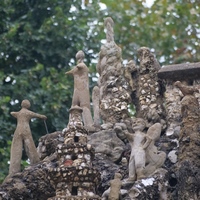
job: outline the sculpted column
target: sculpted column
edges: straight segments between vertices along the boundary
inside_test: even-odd
[[[175,86],[178,87],[184,96],[181,102],[181,109],[182,121],[180,134],[179,139],[179,148],[177,168],[178,186],[177,190],[178,192],[179,199],[193,199],[195,200],[200,199],[199,188],[199,183],[200,175],[199,171],[200,167],[200,160],[199,156],[200,152],[200,112],[199,103],[197,99],[194,95],[195,92],[198,92],[198,89],[193,86],[188,86],[184,85],[179,81],[175,82]]]
[[[100,114],[104,124],[108,123],[113,124],[127,118],[128,116],[128,104],[130,101],[130,96],[125,87],[125,80],[123,74],[122,62],[121,51],[120,47],[118,47],[114,41],[114,36],[113,27],[114,23],[111,17],[105,19],[104,23],[106,31],[106,44],[102,45],[101,50],[99,54],[99,60],[97,66],[97,71],[100,76],[98,81],[98,85],[100,90]]]

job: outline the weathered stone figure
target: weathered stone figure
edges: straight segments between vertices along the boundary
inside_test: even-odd
[[[115,173],[114,179],[110,181],[110,192],[108,198],[108,200],[119,200],[120,194],[121,185],[122,185],[121,179],[122,177],[120,173]]]
[[[128,181],[135,181],[139,179],[144,177],[143,171],[145,167],[146,160],[145,147],[147,148],[146,141],[146,137],[145,133],[143,133],[144,128],[145,130],[146,125],[145,121],[142,119],[138,118],[136,121],[136,126],[133,126],[133,129],[135,132],[136,133],[132,134],[127,131],[125,134],[131,146],[131,153],[129,163],[129,174]],[[150,142],[148,141],[147,141],[148,143]]]
[[[82,51],[78,51],[77,55],[76,53],[77,64],[73,69],[67,72],[66,73],[66,74],[70,74],[74,76],[74,92],[72,102],[72,106],[80,106],[83,110],[83,114],[82,114],[85,127],[90,130],[93,125],[93,121],[90,109],[90,103],[89,84],[89,80],[88,75],[89,71],[88,67],[84,64],[83,59],[84,61],[84,52]]]
[[[174,84],[175,86],[179,88],[184,96],[189,95],[193,95],[196,91],[198,93],[199,92],[197,88],[193,86],[188,86],[183,84],[179,81],[176,81]]]
[[[130,132],[124,132],[127,137],[131,145],[131,153],[129,163],[129,176],[128,181],[134,181],[139,179],[144,178],[152,174],[155,170],[159,168],[163,165],[166,158],[166,154],[162,151],[158,151],[156,146],[154,145],[155,141],[159,139],[161,133],[161,129],[162,127],[160,123],[156,123],[149,128],[146,134],[142,131],[145,129],[146,125],[145,121],[142,119],[138,118],[132,128],[135,133],[133,134],[128,133]]]
[[[23,100],[21,104],[22,109],[18,112],[11,112],[11,115],[17,118],[17,127],[14,133],[14,134],[11,147],[11,155],[10,160],[9,175],[11,175],[17,172],[20,172],[21,168],[21,162],[22,152],[23,142],[24,144],[25,150],[30,160],[30,164],[34,164],[40,161],[31,133],[29,122],[32,118],[40,118],[45,120],[48,118],[44,115],[41,115],[28,110],[29,109],[31,105],[29,101],[27,100]]]
[[[155,124],[151,126],[148,130],[146,134],[146,137],[148,142],[146,144],[146,148],[144,145],[144,149],[146,149],[146,161],[145,168],[143,172],[145,176],[146,177],[150,175],[157,169],[161,167],[164,163],[166,159],[166,153],[162,151],[158,151],[156,146],[154,145],[155,143],[160,137],[162,126],[160,123],[155,123]]]
[[[110,187],[104,192],[102,196],[102,200],[117,200],[122,199],[121,196],[120,191],[122,183],[121,179],[122,177],[120,173],[115,173],[114,179],[110,181]]]

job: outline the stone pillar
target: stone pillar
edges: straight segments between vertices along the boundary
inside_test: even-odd
[[[106,18],[104,23],[105,25],[105,29],[107,30],[106,35],[107,42],[103,46],[102,44],[101,50],[99,54],[99,60],[97,66],[97,71],[100,76],[98,81],[98,85],[100,89],[100,114],[104,124],[109,123],[113,124],[117,122],[128,117],[128,104],[130,101],[130,96],[125,87],[125,80],[123,74],[122,62],[121,51],[120,47],[118,47],[114,41],[114,36],[113,27],[114,23],[111,17]]]
[[[169,158],[171,152],[176,151],[178,159],[172,163],[176,163],[176,166],[171,169],[174,173],[173,178],[173,184],[177,194],[178,199],[190,199],[195,200],[200,199],[199,189],[200,189],[198,181],[200,178],[199,168],[200,168],[199,154],[200,150],[200,116],[199,104],[198,100],[200,88],[199,84],[200,72],[200,63],[183,63],[172,65],[164,66],[159,70],[158,75],[160,79],[165,79],[167,84],[166,89],[167,89],[165,94],[166,100],[168,127],[166,134],[170,139],[176,137],[178,142],[177,147],[172,150],[168,155]]]
[[[185,95],[181,101],[181,109],[182,121],[180,134],[179,139],[179,146],[177,171],[178,183],[177,190],[179,199],[191,199],[195,200],[200,199],[199,187],[200,171],[199,173],[200,165],[200,160],[199,156],[200,152],[200,110],[199,103],[197,99],[191,92],[193,89],[193,87],[185,86],[181,84],[181,88],[180,89]]]
[[[138,51],[139,58],[140,62],[139,72],[138,83],[138,90],[137,95],[138,101],[138,105],[136,105],[137,117],[145,119],[149,124],[149,126],[155,124],[153,123],[159,122],[163,124],[165,123],[165,110],[163,104],[163,93],[162,88],[157,75],[158,71],[160,68],[160,66],[158,62],[148,48],[144,47],[141,47]]]
[[[100,101],[100,93],[99,88],[100,87],[96,86],[93,88],[92,97],[93,106],[94,118],[94,126],[96,127],[100,127],[101,122],[100,115],[99,105]]]

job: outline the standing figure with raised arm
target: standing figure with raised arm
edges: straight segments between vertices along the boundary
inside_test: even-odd
[[[38,163],[40,159],[32,137],[31,130],[29,125],[29,121],[33,118],[40,118],[45,120],[48,118],[44,115],[41,115],[28,110],[29,109],[31,105],[29,101],[27,100],[23,100],[21,104],[22,109],[18,112],[11,112],[11,115],[17,118],[17,125],[13,138],[11,148],[10,164],[9,171],[9,175],[16,173],[21,171],[21,161],[23,144],[24,144],[25,150],[27,155],[30,160],[30,163],[33,164]]]

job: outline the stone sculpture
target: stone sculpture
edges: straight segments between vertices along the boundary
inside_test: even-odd
[[[135,132],[134,134],[128,133],[130,132],[125,132],[125,134],[129,141],[131,145],[131,153],[129,163],[129,174],[128,181],[132,182],[139,179],[144,178],[152,174],[155,170],[159,168],[163,165],[166,158],[166,154],[163,152],[159,152],[154,144],[157,139],[159,139],[161,131],[161,125],[160,123],[156,123],[149,128],[146,134],[144,132],[146,125],[145,121],[142,119],[138,118],[135,122],[132,127]]]
[[[29,159],[31,164],[34,164],[40,161],[39,156],[32,137],[30,128],[29,123],[29,121],[33,118],[40,118],[45,120],[48,118],[44,115],[41,115],[28,110],[29,109],[31,105],[29,101],[27,100],[23,100],[21,104],[22,109],[18,112],[11,112],[11,115],[17,118],[17,127],[14,133],[14,134],[11,147],[11,155],[10,160],[9,175],[11,175],[17,172],[20,172],[21,168],[21,161],[23,144],[24,144],[25,150]]]
[[[161,167],[164,163],[166,159],[166,153],[162,151],[158,151],[156,145],[155,147],[155,143],[160,137],[162,126],[160,123],[155,123],[155,124],[151,126],[148,130],[146,134],[146,136],[148,143],[146,143],[147,148],[144,145],[144,149],[146,149],[146,154],[145,158],[146,160],[145,167],[143,171],[144,176],[147,177],[153,173],[157,169]]]
[[[53,167],[49,168],[51,178],[55,181],[56,185],[56,196],[48,199],[49,200],[56,200],[60,199],[65,200],[98,200],[102,199],[96,194],[96,189],[100,181],[100,174],[98,170],[93,166],[92,161],[94,158],[94,150],[92,146],[87,143],[87,137],[88,133],[83,125],[81,116],[82,112],[82,108],[78,106],[73,106],[70,110],[70,116],[68,126],[63,131],[64,143],[58,144],[57,149],[57,155],[58,165]]]
[[[144,132],[142,131],[145,129],[146,125],[145,121],[142,119],[137,118],[137,125],[132,127],[135,132],[134,134],[129,133],[128,131],[124,132],[131,146],[131,153],[129,161],[129,174],[128,181],[132,182],[144,177],[143,171],[145,167],[146,160],[145,155],[145,146],[147,149],[146,140],[146,136]]]
[[[85,65],[83,61],[85,56],[83,51],[78,51],[76,55],[77,63],[77,65],[71,70],[65,73],[68,74],[73,75],[74,79],[74,90],[72,102],[72,106],[80,106],[83,110],[82,117],[83,115],[83,121],[85,126],[89,131],[93,129],[93,121],[90,109],[90,103],[89,84],[89,80],[88,75],[89,71],[87,66]]]
[[[122,184],[121,178],[122,178],[121,174],[119,173],[115,173],[114,179],[110,181],[110,187],[104,192],[102,196],[102,200],[117,200],[122,199],[121,196],[120,191]]]
[[[100,93],[100,115],[104,124],[113,123],[111,124],[118,122],[122,119],[128,118],[128,104],[130,101],[130,95],[124,87],[126,82],[123,76],[123,70],[121,52],[121,48],[117,46],[114,40],[114,36],[113,27],[114,23],[111,17],[105,19],[104,23],[106,31],[106,38],[107,42],[103,45],[102,44],[101,50],[99,54],[99,60],[97,66],[97,71],[100,76],[98,82]]]
[[[108,198],[108,200],[119,200],[120,194],[121,185],[122,185],[121,179],[122,177],[120,173],[115,173],[114,180],[111,180],[110,183],[110,192]]]
[[[175,82],[175,86],[179,88],[184,95],[181,101],[181,115],[182,119],[181,128],[179,136],[179,147],[178,156],[177,173],[179,193],[179,199],[199,199],[199,187],[197,187],[197,181],[200,177],[199,173],[200,163],[199,159],[200,145],[200,108],[198,100],[195,96],[194,93],[199,91],[193,86],[189,86],[184,84],[179,81]]]
[[[199,90],[195,87],[191,86],[187,86],[183,84],[179,81],[176,81],[174,84],[175,86],[179,88],[184,96],[189,95],[193,95],[196,91],[198,94]]]
[[[138,101],[138,105],[136,105],[137,117],[142,118],[148,121],[151,125],[157,122],[159,122],[163,123],[164,125],[164,121],[161,120],[165,120],[165,111],[163,106],[163,102],[162,95],[163,92],[159,83],[158,77],[157,74],[160,67],[159,63],[149,49],[145,47],[141,47],[138,51],[138,54],[140,62],[139,72],[138,85],[138,90],[137,95]]]

